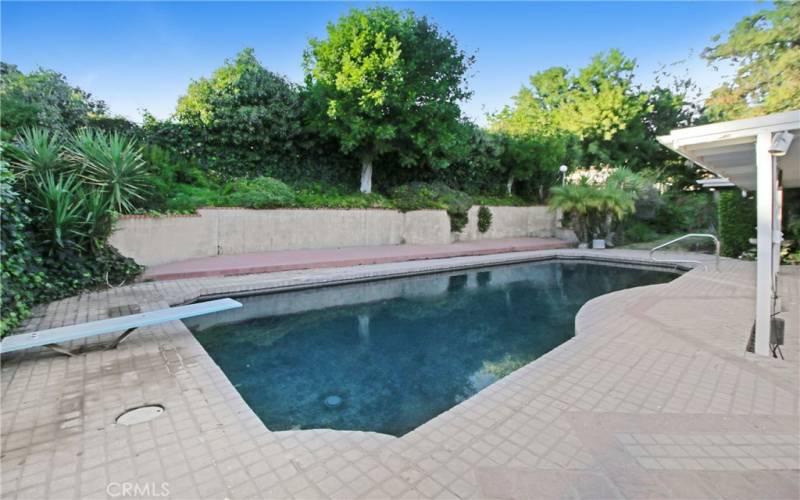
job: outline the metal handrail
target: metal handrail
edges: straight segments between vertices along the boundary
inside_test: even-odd
[[[690,233],[674,239],[657,246],[650,250],[649,256],[652,261],[661,262],[684,263],[701,264],[707,272],[708,268],[706,264],[700,261],[691,260],[663,259],[656,259],[653,255],[656,251],[681,240],[693,237],[699,237],[710,238],[715,242],[716,271],[719,271],[720,251],[720,242],[714,235],[702,233]]]

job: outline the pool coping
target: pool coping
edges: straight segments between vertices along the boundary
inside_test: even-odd
[[[181,304],[183,305],[224,298],[237,298],[302,291],[304,290],[330,287],[431,275],[528,263],[571,262],[584,262],[613,267],[655,270],[677,274],[676,279],[698,266],[685,263],[674,263],[636,259],[627,259],[589,255],[552,255],[502,258],[506,256],[512,256],[520,252],[510,252],[503,254],[490,254],[498,257],[498,261],[492,264],[480,263],[465,263],[450,265],[436,266],[435,270],[420,270],[400,272],[389,271],[378,274],[369,273],[367,276],[343,278],[293,285],[278,285],[270,287],[238,291],[218,292],[197,297]],[[577,319],[584,307],[594,300],[618,292],[646,286],[669,285],[673,280],[669,282],[625,288],[591,298],[580,307],[573,320],[574,335],[562,343],[533,360],[500,378],[463,400],[427,420],[400,436],[373,431],[350,429],[345,430],[324,428],[273,430],[262,420],[264,426],[269,432],[283,433],[314,431],[361,433],[383,436],[389,439],[401,439],[425,425],[436,420],[439,416],[457,408],[465,402],[478,396],[489,387],[501,381],[515,372],[535,363],[539,359],[575,340],[578,336]],[[223,374],[230,385],[242,398],[243,403],[254,412],[228,376],[185,323],[181,321],[182,327],[189,331],[192,338]],[[466,255],[461,257],[465,258],[486,256]],[[542,250],[552,251],[557,249]]]
[[[674,263],[631,258],[609,257],[593,254],[548,254],[562,249],[536,251],[549,253],[544,255],[525,255],[525,252],[512,252],[500,254],[458,256],[453,258],[464,259],[479,257],[497,257],[489,262],[465,263],[450,263],[444,262],[440,265],[428,266],[417,270],[374,272],[366,270],[362,273],[352,272],[352,276],[329,279],[310,280],[296,285],[284,284],[241,290],[235,288],[227,290],[223,285],[223,289],[208,293],[201,293],[194,297],[173,305],[183,305],[228,297],[232,298],[303,290],[307,289],[394,279],[399,278],[451,272],[514,264],[555,262],[562,261],[577,261],[608,265],[627,266],[642,269],[650,269],[683,274],[697,268],[699,264]],[[451,260],[451,258],[402,262],[427,263]],[[359,266],[345,268],[349,270],[367,266]],[[394,262],[385,264],[397,264]]]
[[[575,492],[585,480],[596,486],[572,496],[642,496],[627,488],[632,480],[647,480],[656,496],[682,496],[641,461],[617,470],[592,458],[606,456],[609,444],[607,424],[619,433],[656,432],[644,406],[625,421],[624,412],[605,417],[602,408],[591,410],[579,396],[585,389],[568,369],[589,370],[582,382],[601,392],[613,363],[628,364],[603,348],[634,345],[618,339],[632,329],[650,339],[673,333],[650,330],[649,318],[629,316],[629,308],[663,295],[693,295],[694,288],[711,287],[696,293],[725,300],[751,300],[750,264],[723,258],[724,276],[692,266],[650,262],[643,251],[561,249],[508,254],[258,275],[137,284],[53,303],[26,325],[27,330],[91,320],[105,314],[103,306],[139,299],[144,310],[189,302],[216,292],[249,294],[364,281],[545,260],[581,260],[656,268],[690,268],[668,283],[626,289],[599,296],[583,304],[575,316],[576,336],[400,437],[371,432],[330,430],[272,431],[253,412],[225,374],[182,322],[144,330],[117,351],[92,352],[74,361],[55,357],[43,350],[18,357],[4,356],[4,442],[18,442],[15,413],[29,412],[25,404],[52,405],[53,387],[62,387],[61,398],[82,394],[91,403],[78,420],[48,408],[36,421],[71,434],[63,439],[53,438],[52,452],[41,443],[29,449],[7,449],[1,483],[11,498],[60,498],[61,488],[71,488],[73,498],[103,496],[104,478],[165,478],[178,498],[243,497],[502,497],[519,495],[517,470]],[[73,446],[109,445],[134,436],[154,440],[156,462],[120,469],[119,458],[88,453],[77,459],[62,455]],[[136,430],[121,429],[105,421],[119,414],[120,405],[149,401],[168,404],[167,418]],[[783,374],[796,365],[742,355],[740,360],[723,353],[719,361],[752,373]],[[776,396],[772,402],[768,432],[784,433],[796,420],[796,407]],[[667,431],[677,433],[718,423],[710,413],[692,417],[685,407]],[[58,469],[43,476],[36,457],[77,461],[77,478]],[[732,434],[745,432],[762,419],[726,414],[715,415]],[[752,478],[746,474],[776,472],[738,465],[724,483],[739,484]],[[106,385],[130,387],[131,379],[150,391],[124,391],[114,398],[96,389]],[[715,483],[707,469],[687,475],[686,480]],[[785,391],[786,384],[775,375],[762,379],[777,391]],[[73,381],[80,373],[88,378],[84,390]],[[524,423],[510,439],[507,425]],[[647,351],[634,346],[631,354],[645,356]],[[744,389],[744,398],[755,399],[754,391]],[[87,471],[87,460],[102,465]],[[672,344],[660,354],[671,357]],[[161,439],[172,436],[172,443],[160,444]],[[183,452],[171,459],[177,445]],[[255,453],[265,462],[251,462]],[[713,339],[726,348],[725,338]]]
[[[703,264],[691,264],[684,262],[653,261],[649,259],[631,257],[605,256],[601,255],[602,250],[560,249],[548,249],[528,252],[511,252],[499,254],[458,256],[449,258],[407,261],[403,264],[428,265],[423,268],[399,272],[391,269],[376,273],[370,270],[368,265],[335,269],[342,270],[350,270],[354,276],[314,280],[296,285],[279,284],[267,287],[243,290],[216,291],[210,294],[203,294],[176,305],[183,305],[227,297],[231,298],[298,291],[317,288],[404,278],[409,277],[526,263],[567,262],[589,262],[598,264],[622,267],[627,266],[678,273],[676,280],[685,274],[699,268]],[[434,421],[443,415],[455,410],[514,373],[534,364],[540,359],[562,348],[578,338],[577,320],[584,308],[596,299],[622,291],[642,287],[631,287],[595,297],[584,303],[575,315],[575,335],[551,350],[477,392],[471,396],[421,424],[403,435],[399,436],[372,431],[352,430],[341,430],[325,428],[294,430],[272,430],[262,421],[264,428],[271,433],[320,432],[336,432],[359,433],[377,436],[390,440],[399,440]],[[181,321],[181,326],[188,332],[192,339],[203,352],[219,369],[232,389],[241,397],[242,403],[255,414],[223,370],[216,362],[185,324]],[[473,259],[480,258],[489,262],[450,262],[455,259]],[[647,286],[667,286],[673,281]],[[533,252],[544,255],[528,255]],[[380,265],[398,264],[393,262]],[[571,253],[562,254],[565,250]],[[364,267],[363,272],[357,272]]]

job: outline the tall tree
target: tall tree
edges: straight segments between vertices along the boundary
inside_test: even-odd
[[[52,70],[38,69],[26,74],[22,73],[15,65],[0,62],[0,107],[3,111],[0,115],[0,124],[6,137],[14,136],[18,130],[24,127],[41,126],[65,132],[69,132],[88,124],[91,117],[105,114],[106,106],[104,102],[92,98],[91,94],[78,87],[71,86],[63,75]]]
[[[670,129],[689,124],[694,115],[688,101],[692,83],[685,79],[677,79],[670,85],[663,83],[661,74],[656,88],[647,91],[634,84],[635,60],[626,57],[616,49],[593,57],[589,64],[575,72],[559,67],[549,68],[530,77],[529,86],[523,86],[513,100],[513,104],[489,119],[494,130],[517,135],[527,135],[537,139],[540,144],[538,156],[549,157],[548,163],[565,163],[572,166],[609,164],[617,166],[625,166],[638,170],[646,168],[667,169],[670,175],[685,170],[683,162],[677,161],[677,156],[662,150],[655,140],[656,135],[667,133]]]
[[[739,21],[728,33],[724,41],[719,34],[712,40],[716,44],[705,49],[702,55],[711,65],[727,60],[739,66],[732,81],[726,82],[714,91],[706,102],[706,114],[713,120],[732,119],[765,114],[800,108],[800,2],[775,1],[772,9],[764,9]]]
[[[301,131],[301,107],[299,94],[296,88],[283,77],[264,68],[256,58],[253,49],[247,48],[238,54],[235,59],[227,61],[208,78],[202,78],[191,83],[186,94],[179,99],[175,116],[180,123],[189,126],[199,137],[202,151],[196,153],[203,158],[211,169],[224,176],[256,176],[270,173],[270,168],[283,162],[294,161],[296,153],[295,144]]]
[[[310,124],[318,133],[336,138],[343,153],[356,155],[361,162],[361,192],[371,192],[373,162],[382,155],[394,154],[402,166],[416,166],[422,163],[434,168],[443,168],[449,164],[452,149],[459,147],[459,102],[471,95],[466,88],[466,72],[474,60],[458,48],[452,35],[440,32],[437,26],[424,17],[416,17],[411,11],[397,11],[387,7],[377,7],[366,10],[353,9],[336,23],[327,25],[327,39],[312,39],[304,57],[310,109]]]

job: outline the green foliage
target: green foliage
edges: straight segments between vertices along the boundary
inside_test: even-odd
[[[450,220],[452,232],[461,232],[468,222],[468,212],[473,204],[472,198],[466,193],[450,188],[442,183],[411,183],[394,189],[392,195],[396,208],[404,212],[425,209],[443,209],[447,211]]]
[[[142,206],[152,210],[164,212],[193,212],[199,207],[220,205],[222,197],[220,184],[211,180],[198,165],[184,159],[179,155],[168,149],[154,145],[143,148],[143,157],[150,175],[149,180],[150,188],[146,193]]]
[[[493,217],[491,211],[488,207],[484,206],[480,206],[477,216],[478,218],[477,225],[479,232],[484,233],[488,231],[491,226]]]
[[[733,257],[739,257],[751,247],[748,239],[756,237],[756,207],[754,197],[743,198],[738,190],[721,191],[718,204],[719,234],[722,255]]]
[[[530,206],[531,203],[523,198],[518,196],[473,196],[474,201],[476,204],[490,206],[514,206],[519,207],[526,206]]]
[[[13,65],[0,62],[0,107],[4,111],[0,116],[0,124],[6,137],[12,137],[23,127],[40,126],[66,133],[88,124],[91,115],[103,115],[107,109],[104,103],[93,99],[90,94],[77,87],[70,86],[63,75],[51,70],[38,69],[26,75]]]
[[[729,31],[725,40],[720,42],[719,34],[713,40],[716,44],[705,49],[701,55],[712,65],[730,61],[738,66],[734,77],[713,91],[706,103],[706,115],[713,120],[728,120],[772,113],[800,108],[800,8],[800,3],[793,1],[776,1],[773,5],[741,20]]]
[[[791,191],[784,191],[784,216],[783,218],[784,226],[783,230],[785,239],[782,246],[782,253],[783,263],[795,265],[800,265],[800,190],[795,189]]]
[[[81,129],[72,138],[66,149],[69,160],[74,166],[76,172],[87,184],[101,190],[114,210],[122,213],[131,211],[137,202],[144,199],[144,192],[149,188],[149,177],[141,149],[136,141],[116,132],[106,133],[100,130]]]
[[[106,243],[114,218],[100,192],[84,193],[75,175],[62,175],[52,172],[37,173],[25,185],[11,173],[4,158],[0,158],[0,232],[0,291],[3,313],[0,322],[0,336],[7,334],[28,316],[34,305],[68,296],[81,291],[133,279],[142,269],[131,259],[123,257]],[[18,189],[25,186],[32,191],[28,194],[32,201],[19,193]]]
[[[4,335],[29,314],[31,305],[36,302],[38,289],[47,281],[46,277],[32,248],[31,221],[27,206],[24,200],[14,189],[14,177],[8,168],[5,160],[0,157],[0,253],[0,295],[2,299],[2,317],[0,317],[0,336]]]
[[[658,238],[659,234],[651,225],[639,220],[635,220],[624,226],[622,237],[626,245],[627,244],[652,241]]]
[[[268,175],[283,163],[296,163],[301,132],[301,105],[298,90],[283,77],[265,69],[256,58],[253,49],[245,49],[214,72],[210,78],[201,78],[190,85],[186,95],[179,99],[175,116],[187,130],[180,133],[181,142],[193,144],[191,154],[202,160],[211,172],[227,177]]]
[[[243,179],[234,183],[231,188],[231,193],[227,198],[227,203],[233,206],[252,208],[256,209],[290,207],[295,203],[295,192],[288,186],[279,180],[268,177],[259,177],[249,180]]]
[[[596,55],[588,65],[573,73],[565,68],[554,67],[530,76],[530,86],[523,86],[513,100],[513,104],[490,118],[491,130],[524,138],[533,144],[535,161],[516,162],[524,171],[535,166],[527,175],[539,179],[548,179],[559,165],[602,165],[625,166],[638,171],[648,168],[657,168],[662,177],[681,184],[691,183],[690,172],[679,157],[659,145],[655,139],[657,135],[668,133],[671,129],[689,125],[696,113],[688,101],[695,86],[690,81],[678,79],[671,85],[661,84],[662,75],[657,81],[657,86],[647,92],[634,84],[635,60],[627,58],[616,49],[607,53]]]
[[[215,188],[196,186],[185,184],[179,184],[175,188],[170,199],[162,209],[163,211],[173,213],[193,213],[199,208],[221,206],[226,206],[226,196],[222,188]]]
[[[134,136],[140,133],[140,129],[137,124],[121,116],[112,116],[93,114],[89,114],[87,127],[98,129],[108,133],[117,133],[128,136]]]
[[[86,215],[84,200],[84,194],[77,177],[71,174],[67,175],[59,175],[52,172],[48,172],[32,177],[33,185],[31,194],[36,213],[37,235],[40,244],[45,248],[48,255],[54,255],[63,251],[79,251],[84,250]]]
[[[336,23],[328,25],[326,40],[312,39],[304,57],[307,87],[310,126],[315,133],[336,139],[342,152],[357,156],[362,162],[363,177],[369,181],[361,189],[369,192],[372,161],[382,156],[394,156],[401,167],[417,166],[422,162],[435,169],[448,166],[453,151],[459,147],[458,129],[461,112],[458,103],[470,95],[465,88],[465,73],[474,60],[458,49],[455,39],[451,35],[440,33],[438,27],[423,17],[419,18],[409,11],[400,12],[387,7],[375,7],[365,10],[353,9]]]
[[[38,127],[23,127],[10,149],[12,160],[12,166],[20,172],[22,176],[42,174],[61,171],[65,166],[66,162],[64,157],[61,137],[59,133]]]
[[[388,209],[394,207],[393,202],[389,199],[377,193],[354,193],[346,191],[330,185],[317,183],[297,190],[296,197],[296,207],[305,208],[362,209],[373,208]]]
[[[560,209],[566,216],[581,241],[587,242],[594,238],[611,238],[613,224],[636,212],[636,201],[644,190],[648,182],[645,178],[625,168],[617,168],[601,183],[592,184],[587,176],[582,176],[579,182],[552,188],[549,203],[552,210]]]

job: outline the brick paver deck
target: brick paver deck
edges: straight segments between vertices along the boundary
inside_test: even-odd
[[[171,498],[347,498],[356,497],[517,498],[562,497],[797,498],[800,442],[798,435],[798,330],[800,326],[800,269],[783,268],[780,275],[783,316],[787,323],[786,361],[744,353],[754,311],[754,263],[723,259],[721,272],[695,269],[667,284],[624,290],[596,298],[585,305],[576,318],[576,337],[400,438],[372,433],[321,430],[272,432],[249,409],[230,382],[180,321],[141,330],[115,351],[95,351],[72,359],[39,349],[2,357],[2,498],[118,498],[124,484],[136,484],[141,497],[155,496],[165,484]],[[555,256],[564,258],[609,257],[638,261],[646,259],[645,252],[552,250],[545,251],[231,277],[143,283],[65,300],[37,309],[26,330],[105,318],[109,309],[134,303],[147,310],[183,302],[204,295],[354,279]],[[114,423],[122,410],[147,403],[162,403],[167,411],[152,422],[126,427]]]
[[[151,280],[166,280],[218,276],[229,276],[304,269],[313,269],[423,260],[564,248],[572,246],[565,241],[553,238],[510,238],[506,239],[492,239],[453,243],[446,245],[395,245],[276,251],[200,258],[148,267],[144,277]]]

